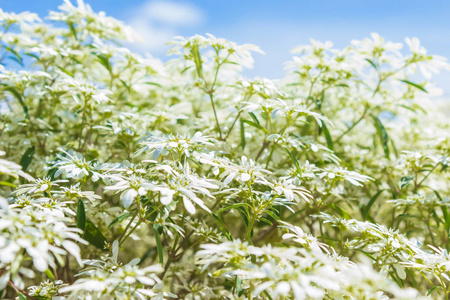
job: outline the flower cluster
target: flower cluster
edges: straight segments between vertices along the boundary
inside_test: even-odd
[[[405,38],[405,44],[388,41],[376,34],[338,50],[329,42],[313,41],[295,48],[283,79],[247,78],[241,71],[254,63],[252,54],[261,52],[256,45],[241,45],[209,34],[175,38],[169,42],[171,57],[163,61],[150,56],[142,56],[119,44],[134,37],[129,27],[82,2],[66,1],[42,20],[32,13],[7,13],[0,10],[0,240],[0,298],[59,299],[359,299],[450,299],[450,283],[448,246],[450,227],[450,141],[447,103],[434,99],[442,93],[429,79],[437,71],[450,69],[443,57],[428,54],[417,38]]]

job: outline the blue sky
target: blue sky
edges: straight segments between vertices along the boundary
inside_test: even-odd
[[[157,57],[163,57],[166,50],[164,43],[174,35],[188,35],[209,33],[241,43],[252,43],[258,45],[266,52],[265,56],[255,54],[255,67],[246,75],[276,78],[284,74],[283,63],[290,59],[290,51],[294,46],[307,43],[309,38],[325,41],[330,40],[338,47],[345,47],[353,39],[361,39],[367,37],[372,32],[377,32],[389,40],[401,42],[407,37],[418,37],[431,54],[436,54],[450,58],[450,1],[446,0],[376,0],[258,0],[193,0],[189,1],[167,0],[92,0],[87,1],[95,11],[104,11],[109,15],[122,20],[131,25],[144,36],[144,44],[136,49],[142,52],[148,52]],[[0,8],[6,11],[20,12],[25,10],[35,12],[44,17],[49,10],[56,10],[63,0],[0,0]],[[446,90],[446,95],[450,93],[450,74],[444,73],[434,78],[438,85]]]

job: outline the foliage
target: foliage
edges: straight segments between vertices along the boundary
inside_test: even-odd
[[[449,236],[450,232],[449,194],[450,126],[442,109],[431,99],[440,93],[429,80],[433,73],[450,67],[442,57],[429,55],[416,38],[406,39],[407,50],[399,43],[386,42],[377,33],[342,50],[334,49],[331,42],[311,41],[311,45],[296,47],[284,79],[244,78],[240,72],[253,64],[251,52],[262,52],[254,45],[240,45],[211,35],[176,38],[170,42],[173,58],[164,63],[150,56],[143,57],[118,44],[133,36],[128,27],[79,1],[77,7],[66,0],[58,12],[51,12],[46,23],[31,13],[12,14],[0,11],[1,32],[0,89],[0,186],[0,298],[37,299],[388,299],[449,298],[450,284]]]

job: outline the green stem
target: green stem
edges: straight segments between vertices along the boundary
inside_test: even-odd
[[[251,242],[251,234],[253,227],[255,219],[256,214],[253,214],[251,219],[248,225],[247,233],[246,236],[246,240],[250,242]]]
[[[213,93],[212,91],[208,91],[208,93],[213,110],[215,118],[217,128],[218,128],[220,139],[223,140],[222,133],[222,132],[218,118],[214,101],[213,97]]]
[[[126,227],[124,231],[121,236],[120,236],[118,241],[119,241],[120,244],[121,242],[124,237],[126,232],[129,228],[136,217],[137,215],[137,213],[136,213],[129,222]]]
[[[356,121],[344,132],[337,138],[333,141],[334,145],[336,143],[352,130],[364,119],[368,111],[368,109],[366,108],[363,113],[361,117]]]
[[[120,247],[126,240],[137,228],[141,223],[140,220],[128,233],[124,236],[119,244]]]
[[[230,134],[232,130],[235,125],[235,124],[240,116],[241,112],[239,111],[230,128],[228,131],[227,135],[225,136],[224,141],[226,141]]]
[[[416,184],[415,189],[415,191],[419,188],[424,181],[429,177],[434,170],[438,167],[439,163],[437,164],[430,170],[428,174],[424,176],[420,182]]]

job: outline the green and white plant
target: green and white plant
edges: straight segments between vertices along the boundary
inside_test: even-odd
[[[283,79],[247,78],[241,72],[253,64],[252,53],[263,53],[256,45],[240,45],[211,35],[173,38],[168,62],[139,55],[119,44],[134,37],[131,28],[103,13],[96,13],[80,0],[75,5],[65,0],[58,12],[51,12],[45,22],[33,13],[10,14],[0,10],[0,186],[0,299],[442,299],[450,299],[450,219],[449,202],[450,124],[447,117],[448,105],[434,100],[441,92],[429,81],[433,73],[450,68],[444,58],[428,54],[417,38],[406,38],[406,45],[386,41],[377,34],[339,50],[330,42],[311,41],[311,45],[296,47]]]

